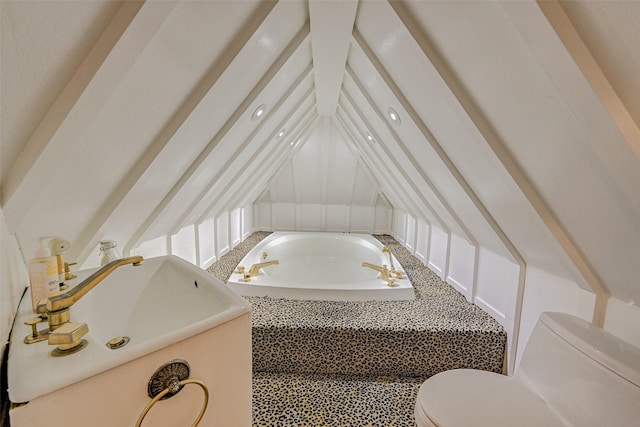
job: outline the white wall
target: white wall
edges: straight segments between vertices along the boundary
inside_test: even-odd
[[[472,301],[473,297],[475,265],[475,254],[476,250],[474,246],[458,235],[451,233],[451,239],[450,256],[448,273],[446,281],[463,294],[468,301]]]
[[[214,232],[215,228],[215,222],[213,218],[209,218],[199,224],[197,230],[198,234],[199,254],[199,265],[201,268],[205,268],[212,264],[217,259],[215,255],[215,236]]]
[[[446,279],[448,258],[449,254],[449,235],[436,226],[431,226],[431,235],[429,251],[428,267],[436,273],[440,278],[444,280]]]
[[[263,202],[253,205],[253,225],[255,230],[274,231],[319,231],[334,232],[375,233],[381,234],[390,232],[389,224],[392,213],[392,208],[381,205],[372,206],[366,205],[339,205],[331,204],[327,205],[303,203],[298,204],[292,203],[278,203]]]
[[[171,236],[171,244],[172,254],[192,263],[193,264],[197,264],[196,257],[196,245],[195,226],[191,225],[182,228],[175,234]]]
[[[28,284],[28,276],[26,266],[14,235],[11,233],[6,224],[3,213],[0,207],[0,347],[0,354],[3,352],[8,340],[12,324],[18,304],[23,293]]]

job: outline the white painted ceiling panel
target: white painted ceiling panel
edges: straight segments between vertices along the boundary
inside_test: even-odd
[[[640,277],[640,265],[637,261],[640,250],[640,216],[627,207],[628,201],[590,145],[584,142],[585,136],[556,90],[499,4],[477,3],[468,8],[454,7],[444,9],[437,4],[430,4],[417,9],[420,19],[433,30],[435,42],[467,88],[531,183],[580,248],[586,253],[598,274],[608,278],[608,284],[624,294],[634,293],[633,277]],[[462,40],[459,35],[462,29],[476,33],[475,38]],[[526,103],[516,101],[515,92],[526,96]],[[606,123],[611,118],[604,115],[598,119]],[[438,20],[433,19],[434,15],[446,17]]]
[[[460,186],[424,136],[418,129],[409,114],[402,108],[401,104],[364,54],[360,48],[354,45],[350,53],[349,64],[353,73],[362,76],[361,80],[369,96],[370,104],[375,104],[379,113],[384,115],[376,122],[387,127],[397,145],[402,146],[408,160],[419,172],[423,180],[433,191],[433,196],[440,200],[454,219],[464,230],[465,235],[472,240],[472,244],[479,242],[484,246],[503,256],[512,258],[493,231]],[[395,111],[401,116],[401,125],[390,124],[386,114],[388,106],[395,106]],[[420,95],[421,88],[413,91]]]
[[[2,4],[2,210],[10,229],[15,232],[26,255],[33,250],[35,234],[61,235],[75,243],[70,257],[83,260],[101,238],[115,238],[127,248],[261,200],[275,204],[273,223],[282,226],[306,206],[348,206],[365,213],[383,197],[409,215],[499,253],[585,285],[600,286],[621,299],[640,302],[640,185],[639,96],[638,4],[634,2],[393,2],[317,1],[246,1],[121,3],[105,2],[77,5],[64,2],[11,2]],[[569,44],[566,34],[557,33],[551,9],[566,13],[566,25],[578,35]],[[389,105],[401,114],[402,126],[391,125],[385,115]],[[592,54],[591,68],[602,71],[595,78],[576,52]],[[269,109],[260,121],[251,121],[250,114],[263,102]]]
[[[553,237],[537,215],[531,211],[529,204],[475,126],[456,98],[451,93],[446,83],[422,52],[411,35],[399,25],[400,21],[386,3],[368,3],[360,11],[358,28],[395,83],[448,156],[483,204],[497,221],[526,259],[562,277],[572,278],[584,284],[566,256],[556,255],[562,251]],[[367,24],[372,21],[381,23],[374,27]],[[386,20],[379,21],[381,16],[387,16]],[[489,242],[482,241],[484,245],[492,246]],[[471,228],[475,231],[482,231],[475,227]]]

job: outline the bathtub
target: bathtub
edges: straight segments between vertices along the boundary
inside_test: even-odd
[[[415,294],[411,282],[406,276],[395,281],[396,286],[390,287],[383,281],[379,272],[362,266],[363,262],[378,265],[390,265],[389,254],[382,251],[383,245],[376,239],[366,234],[280,232],[275,232],[256,245],[241,261],[237,266],[243,266],[248,271],[252,265],[277,259],[279,263],[260,269],[259,274],[248,282],[243,281],[243,276],[236,267],[227,284],[242,296],[267,296],[273,298],[280,298],[304,300],[344,301],[391,300],[414,300]],[[391,254],[393,264],[398,271],[402,269],[400,263]]]

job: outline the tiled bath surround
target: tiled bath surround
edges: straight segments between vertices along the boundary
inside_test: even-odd
[[[389,235],[374,236],[391,249],[412,281],[416,294],[415,301],[375,301],[355,302],[287,300],[256,297],[246,298],[252,303],[254,392],[254,425],[346,425],[413,426],[413,404],[420,383],[429,376],[445,370],[464,367],[502,372],[507,334],[500,324],[445,283]],[[256,232],[214,264],[208,270],[225,283],[236,265],[252,247],[270,233]],[[380,404],[387,409],[382,412],[374,408]],[[322,395],[311,398],[312,390]],[[368,397],[369,390],[377,390]]]

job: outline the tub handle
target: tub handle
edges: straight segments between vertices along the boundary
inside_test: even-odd
[[[175,381],[175,383],[171,384],[154,397],[146,406],[141,413],[134,427],[140,427],[147,414],[155,404],[169,393],[173,392],[174,394],[176,389],[180,389],[187,384],[196,384],[202,388],[204,395],[204,399],[202,408],[192,427],[197,427],[201,421],[206,411],[209,400],[209,392],[207,386],[202,381],[194,379],[186,379],[179,381]]]

